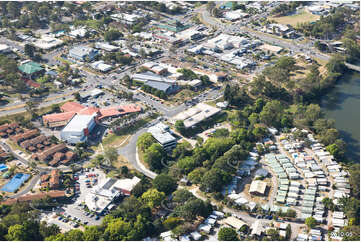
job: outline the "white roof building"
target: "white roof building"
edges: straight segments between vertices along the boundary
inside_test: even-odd
[[[84,38],[88,31],[87,30],[85,27],[80,27],[82,28],[73,29],[73,30],[69,32],[69,36],[75,38]]]
[[[176,145],[177,139],[170,133],[170,129],[169,126],[164,124],[164,123],[161,122],[149,128],[148,130],[157,141],[157,142],[161,144],[165,150],[169,150],[173,149]]]
[[[223,17],[228,20],[231,21],[235,21],[249,16],[249,14],[244,12],[243,11],[243,10],[239,9],[234,11],[229,11],[225,12]]]
[[[33,43],[34,46],[40,49],[42,49],[47,50],[58,46],[63,44],[63,40],[61,40],[48,36],[42,36],[42,38],[37,40]]]
[[[0,44],[0,53],[7,53],[11,51],[10,45],[9,47],[7,44]]]
[[[119,47],[117,46],[112,45],[108,43],[103,43],[99,42],[95,44],[95,48],[101,49],[107,51],[109,51],[110,52],[119,50]]]
[[[184,127],[188,128],[192,127],[205,120],[213,116],[221,111],[221,109],[214,107],[204,103],[200,103],[195,106],[180,113],[173,117],[172,122],[174,123],[178,120],[182,120],[184,123]]]
[[[242,226],[247,225],[245,222],[232,216],[231,216],[227,217],[227,218],[223,220],[223,223],[228,225],[236,229],[237,230],[239,230]]]
[[[119,180],[112,178],[108,178],[102,181],[96,186],[92,189],[90,193],[86,194],[85,201],[86,204],[91,211],[101,212],[111,204],[115,198],[122,194],[126,195],[130,195],[133,188],[140,182],[140,178],[135,176],[131,179],[123,179]]]
[[[106,64],[105,64],[103,60],[98,60],[100,61],[97,61],[91,64],[91,67],[96,70],[98,70],[102,72],[106,72],[111,70],[112,69],[112,65]]]
[[[251,231],[252,229],[251,235],[255,235],[260,236],[264,230],[264,227],[261,221],[260,220],[256,220],[251,226]]]
[[[255,193],[259,194],[264,195],[267,187],[267,183],[260,180],[256,180],[252,182],[249,190],[250,193]]]
[[[95,126],[96,125],[95,120],[96,114],[90,115],[82,115],[78,114],[73,117],[63,129],[60,133],[60,135],[61,139],[69,143],[74,144],[81,142],[85,142],[87,139],[88,134],[90,133]]]

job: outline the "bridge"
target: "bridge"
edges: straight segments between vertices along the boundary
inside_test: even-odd
[[[360,72],[360,66],[355,65],[345,62],[346,67],[347,67],[352,70]]]

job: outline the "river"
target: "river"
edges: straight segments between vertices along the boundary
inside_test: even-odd
[[[320,106],[325,114],[326,118],[335,119],[335,125],[339,132],[341,137],[347,144],[347,157],[355,162],[360,162],[360,73],[352,71],[352,72],[346,74],[340,79],[335,87],[329,91],[329,93],[322,98]]]

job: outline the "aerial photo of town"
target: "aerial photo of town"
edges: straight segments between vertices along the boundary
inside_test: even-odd
[[[164,1],[0,1],[0,240],[17,241],[360,241],[360,2],[343,0],[319,1]]]

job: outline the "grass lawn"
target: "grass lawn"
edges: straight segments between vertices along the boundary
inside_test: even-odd
[[[126,158],[121,155],[119,155],[117,161],[112,163],[112,166],[119,169],[123,166],[127,166],[129,170],[133,169],[132,165],[130,164]]]
[[[286,25],[289,24],[293,26],[294,27],[296,27],[297,23],[311,22],[319,20],[320,16],[316,15],[314,15],[307,11],[303,10],[298,14],[290,16],[274,17],[269,17],[268,20],[273,20],[278,23]]]
[[[104,147],[108,146],[112,146],[119,147],[126,145],[128,142],[129,135],[123,135],[119,136],[115,134],[109,134],[108,136],[103,139],[102,143]]]
[[[170,103],[183,103],[187,100],[189,100],[198,95],[200,93],[187,89],[183,89],[175,95],[169,98],[170,100],[167,101]]]

